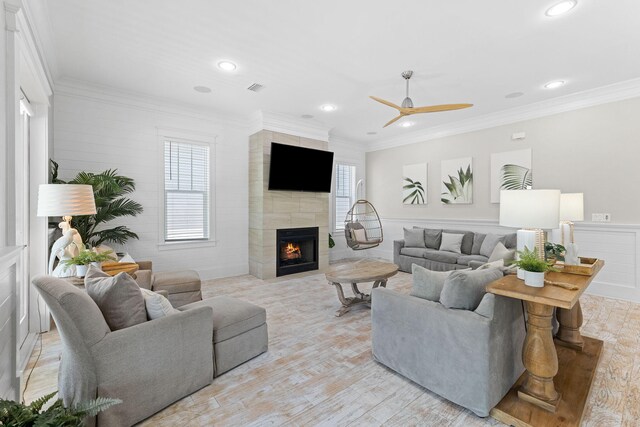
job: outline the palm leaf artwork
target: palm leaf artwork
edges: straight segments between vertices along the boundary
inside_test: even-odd
[[[123,245],[131,238],[138,239],[138,235],[122,224],[109,228],[105,228],[105,223],[126,216],[136,216],[144,211],[142,205],[124,196],[135,191],[135,183],[133,179],[118,174],[116,169],[110,169],[97,174],[89,172],[79,172],[73,180],[67,182],[71,184],[85,184],[92,185],[95,198],[96,214],[73,217],[73,225],[80,235],[84,243],[96,247],[104,243],[114,243]],[[51,159],[51,172],[57,183],[66,183],[57,178],[58,164]]]
[[[500,189],[509,190],[520,190],[527,189],[532,187],[532,172],[530,168],[514,164],[504,164],[500,170]]]
[[[472,202],[473,183],[473,174],[471,170],[471,165],[469,164],[465,171],[462,167],[457,170],[457,178],[448,174],[449,181],[443,181],[443,185],[446,187],[447,191],[442,193],[441,201],[445,204],[470,203]]]
[[[403,203],[408,204],[425,204],[424,189],[423,184],[419,181],[415,181],[408,177],[404,177],[403,195],[407,194],[403,199]]]

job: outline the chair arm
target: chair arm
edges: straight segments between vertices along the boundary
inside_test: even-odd
[[[404,247],[405,243],[405,241],[403,240],[395,240],[393,241],[394,247],[394,253],[400,254],[400,249],[401,249]]]
[[[152,261],[136,261],[139,267],[139,270],[152,270]]]
[[[145,382],[157,377],[165,376],[169,372],[178,379],[182,376],[191,377],[194,373],[213,379],[213,310],[209,307],[200,307],[196,309],[173,314],[168,316],[109,333],[100,341],[90,348],[94,357],[100,383],[122,381],[123,372],[126,368],[128,381],[134,386],[140,382]]]
[[[146,289],[151,290],[152,281],[153,277],[153,274],[151,270],[138,270],[135,274],[136,277],[135,280],[139,287]]]

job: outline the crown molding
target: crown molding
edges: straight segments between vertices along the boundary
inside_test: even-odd
[[[26,47],[25,55],[30,63],[30,66],[37,77],[44,93],[48,97],[52,95],[54,89],[51,68],[44,53],[50,48],[53,54],[53,48],[50,41],[54,39],[51,36],[50,27],[45,28],[45,38],[41,37],[41,32],[36,24],[31,4],[23,0],[22,5],[22,12],[19,21],[19,31],[24,34],[24,40]],[[43,2],[43,7],[46,7],[46,2]],[[47,46],[46,47],[44,41],[46,41]]]
[[[249,128],[251,134],[264,130],[279,132],[291,135],[324,141],[329,141],[329,128],[319,121],[310,119],[302,119],[292,115],[258,110],[251,116]]]
[[[140,93],[68,78],[64,78],[55,83],[55,95],[79,98],[146,111],[159,112],[180,116],[188,117],[215,123],[220,125],[231,126],[245,130],[248,130],[248,118],[243,116],[229,114],[218,110],[206,107],[200,107],[185,103],[181,103],[160,97],[156,97]]]
[[[547,100],[511,109],[496,112],[465,120],[433,127],[429,129],[419,130],[398,137],[373,141],[366,145],[366,152],[374,151],[427,141],[445,137],[524,121],[594,106],[632,98],[640,97],[640,78],[638,78]]]

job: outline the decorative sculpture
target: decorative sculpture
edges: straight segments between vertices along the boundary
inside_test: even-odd
[[[69,221],[62,221],[58,226],[62,231],[63,235],[55,241],[52,247],[49,261],[48,270],[49,274],[58,277],[68,277],[76,275],[75,266],[62,264],[62,261],[70,259],[79,254],[80,250],[84,249],[84,245],[81,237],[77,230],[72,228]],[[56,258],[58,258],[58,265],[54,268]]]

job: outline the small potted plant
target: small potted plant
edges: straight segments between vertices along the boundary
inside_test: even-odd
[[[113,251],[107,251],[99,253],[92,250],[85,249],[80,251],[78,255],[70,259],[62,261],[67,267],[74,265],[76,268],[76,277],[85,277],[89,265],[91,264],[98,268],[101,268],[101,263],[111,259],[110,255]]]
[[[544,276],[547,271],[555,271],[555,269],[548,264],[545,260],[539,258],[535,250],[529,250],[526,246],[523,251],[518,251],[519,259],[513,262],[516,266],[524,271],[524,279],[525,285],[536,287],[544,287]]]

